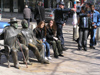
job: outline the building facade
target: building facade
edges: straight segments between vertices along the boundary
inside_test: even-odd
[[[24,8],[25,4],[27,4],[30,8],[34,8],[37,2],[40,1],[45,1],[43,0],[0,0],[0,7],[2,10],[2,12],[22,12]]]

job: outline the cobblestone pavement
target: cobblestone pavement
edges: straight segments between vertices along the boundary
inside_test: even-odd
[[[42,64],[37,62],[37,60],[32,58],[33,56],[33,55],[30,51],[30,60],[33,64],[32,65],[28,65],[28,69],[23,63],[22,65],[22,56],[21,52],[18,53],[19,57],[18,55],[19,59],[21,68],[19,69],[15,69],[13,66],[12,59],[10,59],[11,65],[11,67],[9,68],[7,68],[7,62],[4,56],[2,56],[2,59],[0,67],[0,75],[100,75],[100,48],[99,50],[100,46],[98,45],[100,45],[98,41],[98,43],[95,50],[91,49],[89,49],[89,38],[88,41],[88,51],[78,51],[77,48],[77,44],[74,40],[73,42],[73,27],[71,23],[72,21],[71,17],[70,19],[69,17],[67,25],[63,28],[64,35],[65,41],[65,46],[69,49],[63,52],[64,56],[65,57],[60,57],[57,59],[56,60],[53,56],[53,52],[51,48],[51,54],[52,60],[50,60],[50,64]]]

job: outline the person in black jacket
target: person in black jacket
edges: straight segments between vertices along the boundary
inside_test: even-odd
[[[82,8],[81,6],[81,12],[82,12],[79,16],[79,21],[78,19],[79,27],[79,37],[78,46],[78,50],[81,50],[82,46],[86,52],[87,50],[87,42],[88,34],[90,27],[90,26],[92,23],[91,19],[88,17],[84,15],[87,15],[85,9],[84,5]]]
[[[56,25],[54,21],[55,20],[50,20],[47,27],[47,35],[46,36],[48,43],[52,45],[54,53],[54,57],[57,58],[59,57],[57,56],[62,56],[63,57],[62,53],[63,54],[62,52],[61,41],[59,40],[58,39],[55,34],[56,34]]]
[[[57,38],[61,40],[61,43],[63,50],[67,50],[66,49],[64,45],[64,41],[62,29],[65,24],[64,21],[65,23],[63,15],[65,13],[67,13],[71,10],[75,10],[73,8],[71,9],[64,9],[64,2],[61,1],[59,4],[59,9],[58,7],[55,11],[55,20],[57,27]]]
[[[48,42],[46,40],[46,29],[45,22],[43,21],[41,21],[33,31],[36,35],[36,38],[40,41],[41,41],[45,48],[44,52],[45,50],[45,58],[46,60],[51,59],[52,59],[50,56],[50,46]]]
[[[44,7],[41,6],[41,2],[42,1],[38,2],[38,4],[35,9],[34,18],[37,22],[37,26],[38,25],[40,21],[44,21],[45,19],[45,12]]]

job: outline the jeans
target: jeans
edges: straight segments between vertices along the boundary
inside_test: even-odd
[[[96,45],[96,33],[97,29],[92,28],[91,31],[91,37],[90,42],[90,46],[92,46]]]
[[[64,46],[64,41],[62,29],[63,28],[62,24],[57,24],[57,36],[59,39],[60,41],[61,39],[61,45]]]
[[[45,51],[45,57],[49,57],[50,55],[50,46],[48,42],[47,41],[43,42],[43,43]]]
[[[83,45],[84,49],[87,49],[87,38],[89,30],[87,29],[79,29],[79,38],[78,47],[81,48],[82,48]]]

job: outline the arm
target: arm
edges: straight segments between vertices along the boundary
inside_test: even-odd
[[[97,22],[98,20],[97,25],[98,26],[100,26],[100,13],[97,17]]]

